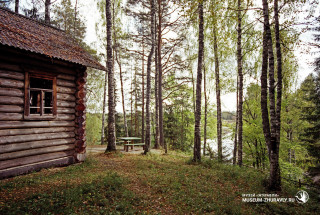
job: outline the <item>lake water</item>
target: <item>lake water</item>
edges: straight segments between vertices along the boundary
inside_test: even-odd
[[[224,131],[227,131],[224,129],[228,129],[228,132],[222,132],[224,133],[222,139],[222,151],[224,157],[225,155],[227,160],[231,160],[233,158],[234,140],[233,134],[230,130],[229,132],[229,128],[223,128]],[[216,156],[218,149],[217,143],[217,139],[208,139],[207,142],[208,146],[213,150]],[[202,147],[203,145],[203,140],[202,142]]]

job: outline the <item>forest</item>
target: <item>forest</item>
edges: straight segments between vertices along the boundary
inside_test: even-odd
[[[186,156],[191,169],[200,172],[205,171],[196,165],[210,166],[213,170],[220,171],[225,180],[232,180],[232,176],[222,172],[236,171],[237,177],[250,178],[256,173],[263,183],[260,193],[277,192],[291,193],[287,187],[304,187],[318,193],[320,184],[320,5],[318,0],[133,0],[33,0],[27,1],[0,1],[0,6],[63,30],[107,68],[107,72],[88,68],[87,86],[86,140],[88,146],[105,145],[107,154],[116,150],[117,137],[140,137],[145,146],[141,160],[133,159],[142,169],[156,160],[165,166],[163,159],[170,161]],[[196,209],[193,204],[191,213],[210,213],[218,208]],[[109,175],[105,183],[122,183],[118,176]],[[282,208],[277,211],[267,211],[267,214],[296,213]],[[162,182],[152,171],[153,182],[159,187]],[[153,150],[161,149],[164,157],[154,155]],[[242,188],[240,194],[259,192]],[[169,213],[190,213],[183,209],[174,210]],[[92,158],[88,158],[90,168],[102,168],[94,166]],[[230,208],[223,214],[238,213]],[[248,214],[261,212],[258,207]],[[127,200],[132,197],[113,195]],[[114,159],[123,159],[116,152]],[[70,171],[79,174],[79,168]],[[163,176],[166,183],[170,184],[170,180]],[[114,184],[105,186],[121,186]]]

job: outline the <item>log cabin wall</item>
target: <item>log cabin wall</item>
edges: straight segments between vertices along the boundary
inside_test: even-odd
[[[86,143],[85,142],[85,88],[86,76],[85,67],[77,66],[61,61],[61,66],[55,59],[55,65],[46,58],[36,56],[30,57],[30,54],[20,56],[15,53],[11,53],[5,56],[0,55],[0,179],[22,174],[43,168],[67,165],[84,160]],[[46,120],[24,120],[24,114],[25,92],[24,93],[25,77],[24,67],[31,68],[35,70],[47,70],[56,75],[57,91],[57,114],[54,119]]]

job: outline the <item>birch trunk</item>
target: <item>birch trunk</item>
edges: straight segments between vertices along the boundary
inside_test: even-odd
[[[142,121],[141,127],[142,125],[142,130],[141,134],[142,136],[142,140],[146,139],[145,138],[145,108],[145,82],[144,75],[145,77],[144,66],[144,39],[142,41],[142,47],[143,51],[142,58],[142,116],[141,123]],[[144,33],[143,32],[143,36],[144,38]]]
[[[105,133],[104,135],[105,127],[105,114],[106,98],[106,91],[108,78],[108,74],[107,71],[105,75],[104,90],[103,104],[102,117],[102,121],[101,136],[101,145],[105,144],[104,143]]]
[[[156,129],[155,136],[155,149],[159,149],[160,148],[159,139],[159,107],[158,90],[159,89],[158,82],[159,77],[158,79],[159,74],[158,69],[158,49],[159,48],[155,47],[156,51],[155,49],[155,125]],[[154,35],[154,41],[156,41],[157,35],[157,31],[155,30]],[[155,28],[156,30],[156,21],[155,21],[154,21]],[[156,12],[155,14],[155,19],[156,20]]]
[[[204,65],[204,92],[205,108],[205,114],[204,118],[205,116],[204,123],[204,142],[203,155],[205,156],[206,151],[207,139],[207,107],[208,105],[207,100],[206,83],[206,69]]]
[[[263,5],[264,23],[263,53],[263,59],[261,81],[261,105],[263,125],[263,129],[268,150],[269,155],[270,167],[270,172],[268,188],[270,190],[277,191],[281,190],[281,181],[279,161],[280,128],[279,126],[280,120],[280,112],[281,108],[278,107],[279,104],[281,107],[281,92],[282,88],[281,69],[280,70],[280,78],[278,82],[280,81],[280,85],[278,89],[280,88],[280,98],[278,95],[277,102],[277,112],[275,105],[275,90],[274,67],[274,62],[273,47],[271,30],[269,21],[268,2],[267,0],[262,0]],[[275,22],[276,24],[275,29],[275,34],[279,33],[279,29],[278,10],[277,0],[275,0]],[[269,75],[269,95],[270,117],[270,125],[269,120],[267,104],[268,90],[267,92],[268,86],[267,79],[268,75]],[[277,48],[277,52],[280,51],[280,56],[278,56],[281,62],[281,51]],[[280,47],[280,40],[278,44]],[[269,69],[269,74],[268,74],[268,67]],[[276,40],[277,42],[277,35]]]
[[[243,114],[243,82],[242,63],[242,45],[241,40],[242,36],[241,21],[241,0],[238,0],[238,27],[237,31],[238,31],[237,51],[238,74],[239,78],[239,114],[238,119],[239,123],[238,134],[238,165],[242,167],[242,142],[243,126],[243,122],[242,118]]]
[[[194,152],[193,161],[197,162],[202,160],[201,159],[201,135],[200,131],[201,111],[201,92],[202,72],[203,57],[204,49],[204,40],[203,23],[204,25],[203,16],[203,4],[201,1],[198,6],[199,24],[199,40],[198,61],[197,73],[196,92],[196,104],[195,121],[194,142]]]
[[[112,29],[111,0],[106,0],[106,18],[107,24],[106,28],[107,34],[107,58],[108,80],[108,145],[106,151],[114,151],[116,150],[115,137],[115,109],[114,88],[114,75],[113,66],[112,59],[113,61],[112,52]]]
[[[215,69],[215,73],[216,85],[216,89],[217,109],[217,133],[218,153],[218,161],[221,162],[222,162],[222,128],[221,109],[221,100],[220,95],[221,91],[220,86],[219,62],[218,51],[217,38],[216,34],[217,28],[216,30],[216,25],[214,25],[213,33],[214,41],[214,49]]]
[[[236,102],[237,107],[236,114],[236,120],[235,133],[234,142],[233,159],[233,165],[236,165],[237,161],[237,155],[238,149],[237,151],[238,143],[238,125],[239,109],[239,75],[237,75],[237,86],[236,97],[237,95]]]
[[[158,79],[158,89],[159,97],[158,95],[159,103],[159,135],[160,145],[164,147],[165,149],[165,153],[167,153],[167,146],[164,140],[163,125],[163,110],[162,91],[162,78],[163,80],[162,73],[162,63],[161,59],[162,35],[162,31],[161,33],[162,27],[162,22],[161,3],[163,1],[159,0],[158,1],[158,46],[158,70],[159,74]]]

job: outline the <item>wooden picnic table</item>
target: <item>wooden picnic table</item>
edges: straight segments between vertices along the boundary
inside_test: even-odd
[[[124,142],[124,149],[127,153],[130,145],[131,146],[131,150],[133,150],[133,147],[136,146],[142,146],[144,150],[145,144],[143,143],[135,143],[135,141],[140,140],[142,139],[138,137],[120,137],[117,139],[123,140]]]

